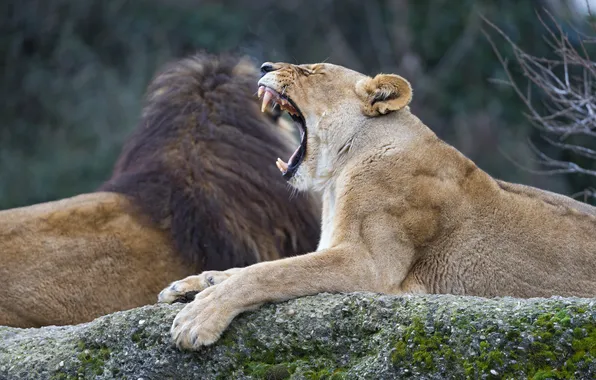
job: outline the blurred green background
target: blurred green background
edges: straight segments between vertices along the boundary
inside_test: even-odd
[[[510,87],[494,84],[490,79],[504,79],[504,71],[482,31],[487,28],[479,16],[483,15],[495,23],[521,47],[538,56],[549,56],[553,50],[543,41],[544,29],[535,14],[547,6],[565,21],[578,15],[558,1],[479,0],[309,1],[260,0],[244,1],[132,0],[5,0],[0,3],[0,76],[0,209],[58,199],[93,190],[109,176],[123,142],[136,125],[145,88],[155,73],[164,63],[199,50],[213,52],[234,51],[250,55],[258,62],[267,60],[306,63],[326,60],[370,74],[381,72],[397,72],[411,81],[414,88],[413,110],[436,132],[496,177],[571,194],[593,185],[594,179],[578,176],[535,176],[518,168],[504,156],[510,156],[527,166],[533,166],[527,140],[538,134],[524,117],[524,107]],[[497,46],[507,55],[507,44],[496,37]]]

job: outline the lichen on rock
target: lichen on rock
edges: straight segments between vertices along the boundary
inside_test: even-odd
[[[35,329],[0,328],[0,379],[85,379],[89,378],[168,379],[190,378],[213,379],[309,379],[407,378],[500,379],[505,378],[564,379],[568,378],[583,379],[596,377],[596,302],[591,299],[566,298],[532,299],[459,297],[446,295],[392,296],[368,293],[322,294],[264,306],[257,311],[246,313],[237,318],[216,344],[196,352],[181,352],[172,346],[169,335],[170,324],[181,305],[153,305],[109,315],[81,325]]]

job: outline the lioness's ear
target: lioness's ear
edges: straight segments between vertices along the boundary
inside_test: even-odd
[[[372,78],[366,78],[357,82],[356,87],[356,92],[362,99],[364,103],[362,109],[363,113],[368,116],[374,116],[383,115],[393,111],[400,110],[409,104],[412,98],[412,89],[410,83],[402,77],[394,74],[379,74]]]

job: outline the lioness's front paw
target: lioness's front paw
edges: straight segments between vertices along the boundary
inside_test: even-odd
[[[178,314],[174,320],[170,331],[174,342],[179,349],[197,350],[202,346],[209,345],[217,341],[222,333],[231,322],[235,316],[239,314],[242,310],[237,309],[230,307],[230,303],[225,301],[223,297],[219,296],[218,286],[213,286],[198,294],[194,300],[183,308]]]
[[[193,300],[196,294],[206,288],[202,283],[200,275],[190,276],[182,280],[176,281],[172,283],[166,288],[161,291],[158,296],[158,302],[161,303],[188,302]]]
[[[217,271],[206,271],[198,275],[193,275],[172,283],[166,288],[162,290],[158,296],[158,302],[163,303],[168,303],[181,302],[186,303],[191,301],[195,298],[196,294],[212,286],[222,282],[232,275],[229,273]]]

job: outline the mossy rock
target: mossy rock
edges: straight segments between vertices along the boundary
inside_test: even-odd
[[[115,378],[171,379],[186,378],[219,379],[355,379],[363,378],[464,379],[579,379],[596,378],[596,304],[593,299],[559,298],[522,300],[511,298],[490,299],[441,295],[415,296],[391,296],[367,293],[334,295],[324,294],[266,306],[237,318],[218,342],[197,352],[180,352],[171,345],[168,331],[172,320],[181,306],[154,305],[109,315],[81,325],[35,329],[0,328],[0,379],[110,379]]]

